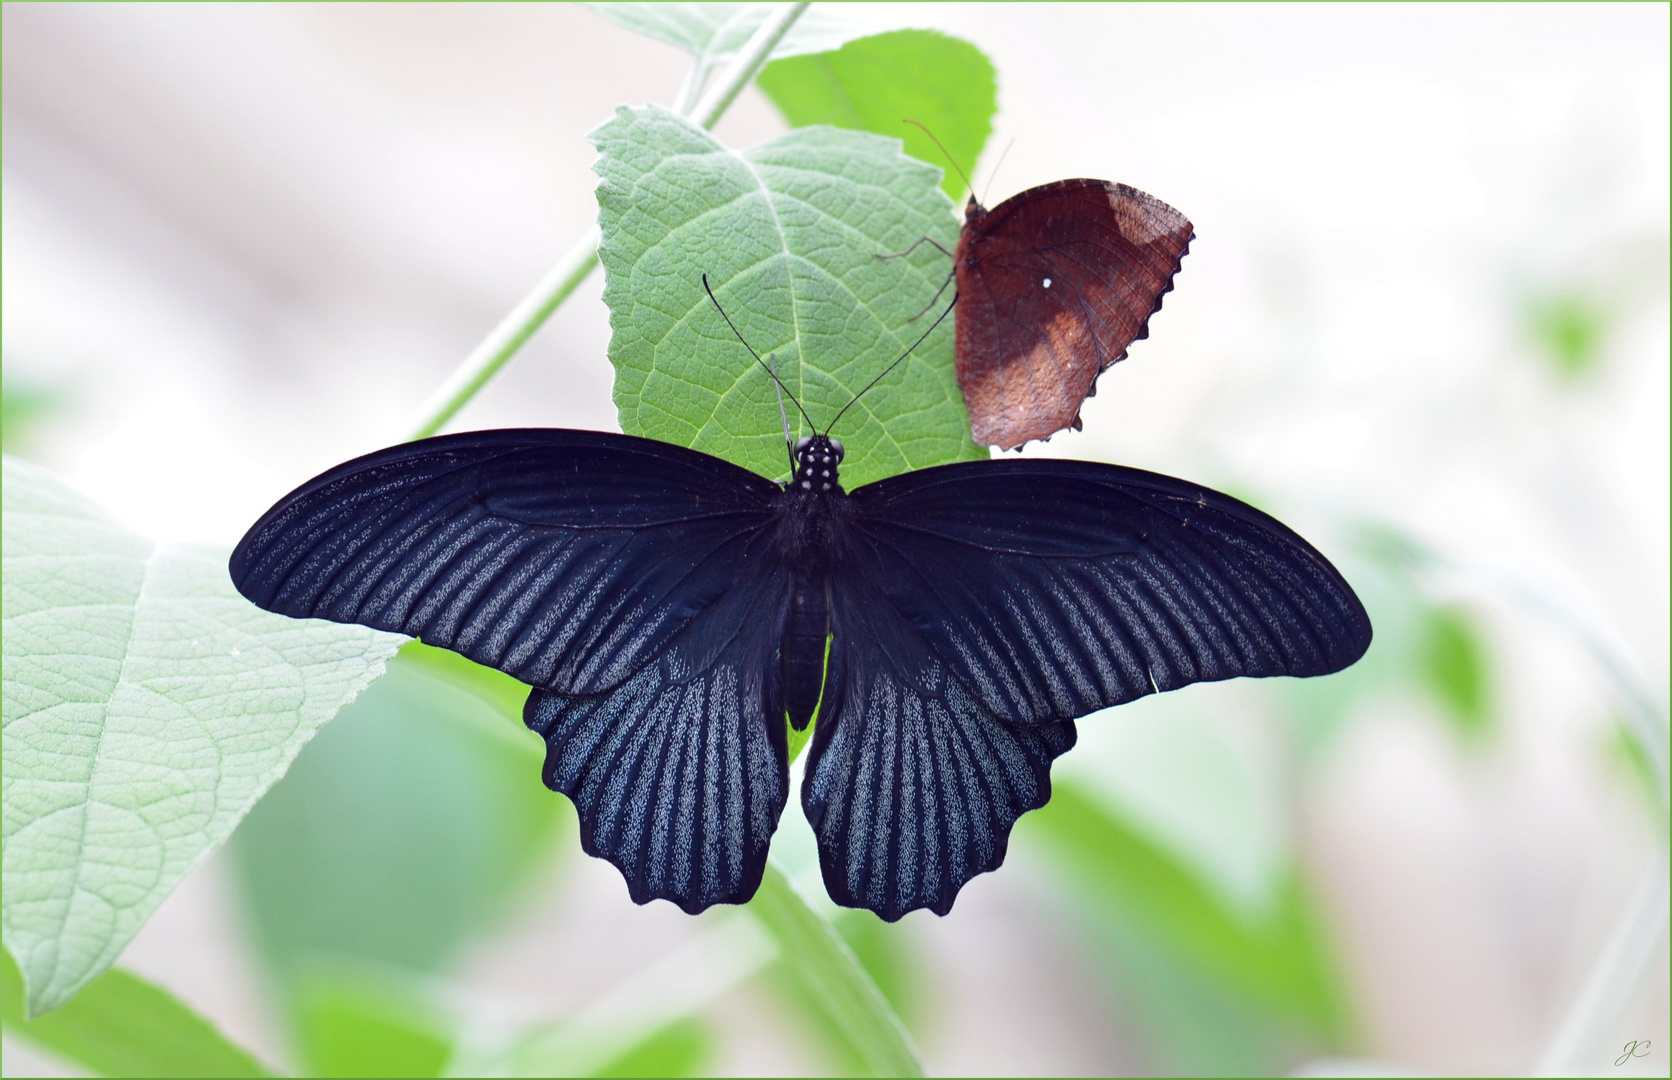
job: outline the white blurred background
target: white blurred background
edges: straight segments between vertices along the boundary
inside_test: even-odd
[[[1257,902],[1270,867],[1294,854],[1317,888],[1351,987],[1363,1055],[1418,1070],[1491,1073],[1532,1069],[1646,873],[1663,875],[1664,826],[1610,752],[1615,687],[1538,602],[1600,639],[1664,714],[1668,675],[1668,7],[1651,5],[831,5],[876,28],[931,27],[974,41],[998,68],[1001,107],[977,185],[1014,138],[986,202],[1068,175],[1106,177],[1151,191],[1192,217],[1198,237],[1148,341],[1102,380],[1081,434],[1057,436],[1042,453],[1110,459],[1255,493],[1321,543],[1359,519],[1397,526],[1461,569],[1442,585],[1483,614],[1498,671],[1500,738],[1477,754],[1398,699],[1362,715],[1298,789],[1269,748],[1269,731],[1210,687],[1082,724],[1080,768],[1232,894]],[[7,390],[47,401],[22,448],[139,530],[167,539],[231,543],[278,496],[325,467],[400,438],[423,398],[595,218],[589,132],[618,104],[673,100],[686,59],[571,4],[35,4],[3,8],[3,352]],[[931,1071],[970,1074],[1110,1074],[1144,1067],[1105,1017],[1031,876],[1014,869],[973,883],[952,917],[919,927],[938,1000],[922,1041]],[[542,897],[471,959],[461,983],[557,1014],[626,977],[689,931],[678,914],[630,906],[612,869],[571,857],[558,919]],[[182,887],[123,957],[277,1061],[283,1057],[217,861]],[[615,427],[601,273],[591,279],[453,425]],[[814,1069],[792,1038],[754,1020],[748,987],[715,1006],[731,1036],[717,1071],[768,1073]],[[1667,961],[1663,934],[1612,1035],[1654,1041],[1655,1056],[1622,1069],[1667,1073]],[[772,105],[749,90],[716,130],[744,147],[785,130]],[[6,1043],[6,1076],[51,1068]]]

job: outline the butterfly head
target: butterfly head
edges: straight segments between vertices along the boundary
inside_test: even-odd
[[[838,489],[838,467],[845,453],[841,442],[823,434],[800,438],[793,451],[797,469],[789,487],[796,491],[827,493]]]

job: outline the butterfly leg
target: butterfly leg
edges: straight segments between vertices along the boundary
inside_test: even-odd
[[[928,243],[937,249],[948,258],[953,258],[953,252],[931,237],[922,236],[903,251],[892,253],[875,255],[876,259],[888,260],[908,256],[924,243]]]

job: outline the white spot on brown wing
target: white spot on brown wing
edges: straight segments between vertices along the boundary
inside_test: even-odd
[[[1051,278],[1047,277],[1043,279],[1042,285],[1044,289],[1050,289],[1053,283]]]

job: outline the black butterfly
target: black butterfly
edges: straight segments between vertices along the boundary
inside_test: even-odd
[[[893,920],[918,907],[946,914],[965,881],[1002,864],[1012,823],[1050,798],[1050,763],[1075,744],[1075,718],[1152,693],[1235,676],[1315,676],[1343,669],[1364,654],[1372,634],[1363,606],[1330,562],[1280,522],[1228,496],[1167,476],[1087,461],[1021,459],[951,464],[896,475],[845,493],[839,483],[842,443],[820,434],[795,444],[793,477],[782,484],[697,450],[624,435],[556,428],[459,433],[391,447],[332,469],[279,501],[242,539],[229,564],[237,589],[266,610],[393,630],[454,651],[532,684],[524,721],[547,741],[544,781],[577,805],[583,848],[620,868],[635,902],[667,898],[689,913],[754,895],[788,791],[785,715],[799,731],[818,713],[802,796],[831,898]]]

